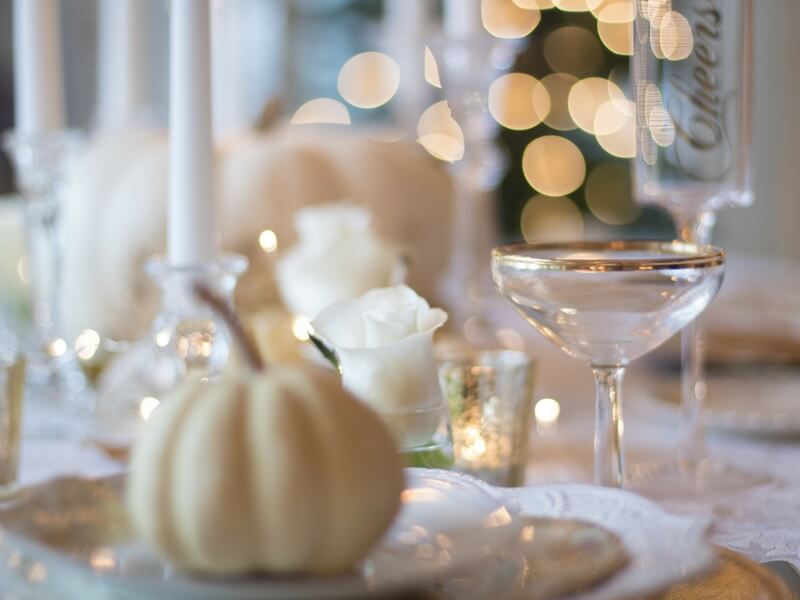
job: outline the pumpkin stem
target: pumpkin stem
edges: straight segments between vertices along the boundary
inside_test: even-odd
[[[278,97],[273,97],[266,102],[261,111],[254,124],[254,129],[259,132],[263,133],[271,129],[278,120],[280,118],[284,105],[282,98]]]
[[[193,287],[194,292],[198,299],[208,305],[211,309],[227,326],[234,341],[239,347],[248,365],[255,371],[261,371],[265,369],[265,365],[259,352],[251,337],[246,332],[234,308],[215,292],[205,283],[196,280]]]

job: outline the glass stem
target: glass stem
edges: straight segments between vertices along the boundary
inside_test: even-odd
[[[594,448],[594,484],[611,487],[623,487],[624,467],[622,445],[622,420],[621,387],[625,369],[621,367],[593,367],[596,387],[596,414]]]
[[[704,374],[704,341],[703,334],[699,321],[695,320],[684,329],[681,336],[681,401],[679,430],[678,459],[683,462],[694,463],[705,457],[705,440],[702,414],[706,393],[706,384]],[[709,244],[716,219],[712,211],[703,211],[694,216],[677,221],[681,241],[698,245]]]
[[[39,338],[37,341],[45,346],[59,335],[59,327],[57,298],[60,269],[59,218],[58,200],[52,190],[43,189],[27,193],[25,200],[25,211],[27,238],[28,268],[32,293],[33,317]]]

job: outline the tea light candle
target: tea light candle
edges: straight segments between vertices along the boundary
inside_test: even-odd
[[[59,9],[57,0],[15,0],[13,6],[14,77],[16,130],[23,135],[33,135],[55,131],[64,128],[64,109],[61,52],[61,40],[59,24]]]
[[[210,64],[210,25],[209,2],[193,0],[172,0],[171,27],[170,132],[170,159],[168,260],[174,267],[201,264],[214,259],[214,193]]]
[[[468,39],[474,37],[482,28],[481,5],[481,0],[445,0],[443,7],[443,28],[446,36],[450,38],[461,39]]]

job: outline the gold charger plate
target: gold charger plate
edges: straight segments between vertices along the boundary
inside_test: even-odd
[[[629,558],[622,541],[614,533],[584,521],[529,517],[523,519],[522,527],[516,541],[486,561],[482,568],[453,576],[429,590],[433,595],[419,597],[452,600],[485,598],[539,600],[549,600],[582,592],[602,583],[628,564]]]
[[[794,596],[781,579],[766,568],[750,560],[742,555],[726,549],[718,548],[717,553],[720,559],[720,565],[711,575],[701,580],[677,585],[672,588],[657,600],[794,600]]]

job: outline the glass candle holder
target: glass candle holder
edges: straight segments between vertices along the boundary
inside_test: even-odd
[[[21,439],[22,415],[25,380],[25,360],[19,352],[3,352],[0,356],[0,497],[16,489],[18,474]]]
[[[526,353],[505,350],[480,352],[476,354],[442,357],[439,367],[440,382],[449,406],[452,426],[455,469],[482,479],[495,485],[518,486],[523,484],[529,434],[532,424],[532,410],[534,386],[534,363]]]

